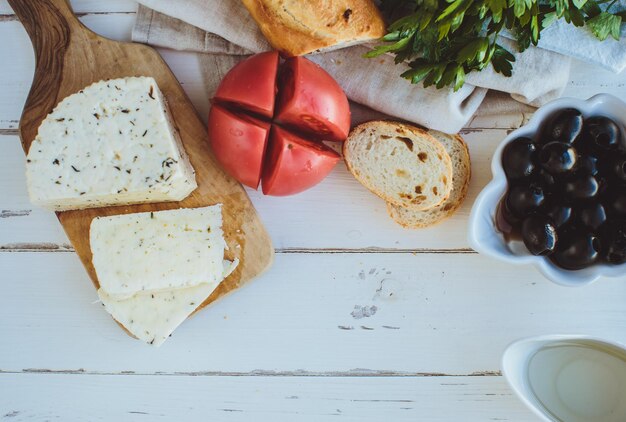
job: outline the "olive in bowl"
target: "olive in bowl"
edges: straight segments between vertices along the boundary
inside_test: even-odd
[[[535,265],[547,278],[559,284],[573,286],[588,284],[602,276],[615,277],[626,275],[626,135],[626,104],[611,95],[601,94],[587,100],[559,99],[540,108],[526,125],[512,132],[497,149],[492,160],[493,179],[478,196],[471,213],[468,239],[471,247],[479,252],[511,263]]]

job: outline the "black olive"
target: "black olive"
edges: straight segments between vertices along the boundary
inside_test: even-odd
[[[549,192],[553,191],[559,188],[558,181],[554,176],[542,168],[535,172],[532,178],[533,181],[544,188],[544,191]]]
[[[501,161],[509,183],[509,190],[501,201],[498,213],[501,222],[508,227],[508,232],[520,235],[531,254],[545,255],[558,266],[570,270],[579,270],[600,261],[615,264],[626,263],[626,135],[622,132],[623,128],[608,117],[598,116],[583,120],[581,112],[575,109],[563,109],[553,114],[533,137],[534,141],[526,137],[517,138],[504,148]]]
[[[555,251],[549,256],[555,264],[565,269],[572,270],[578,270],[589,266],[596,262],[600,255],[600,243],[597,237],[592,233],[582,228],[574,226],[569,226],[558,233],[559,239]]]
[[[601,150],[610,150],[612,151],[622,147],[621,132],[619,126],[612,120],[603,116],[588,118],[585,124],[584,136],[594,143]]]
[[[535,168],[534,160],[534,156],[537,149],[536,145],[528,138],[523,137],[511,141],[504,149],[502,155],[502,166],[508,179],[518,179],[529,176],[531,175]]]
[[[610,187],[609,179],[601,174],[597,174],[595,178],[598,184],[598,190],[596,196],[599,197],[603,195],[607,192],[608,192]]]
[[[539,154],[539,160],[543,169],[554,175],[570,171],[576,163],[577,154],[575,149],[569,144],[561,142],[551,142],[543,146]]]
[[[565,194],[572,200],[582,200],[592,198],[598,193],[600,186],[597,179],[593,175],[578,174],[573,179],[566,182],[564,186]]]
[[[536,210],[544,204],[545,198],[544,191],[542,187],[536,184],[516,186],[511,189],[507,195],[506,200],[506,204],[508,209],[515,217],[522,218],[526,217],[530,213]]]
[[[502,232],[509,233],[515,229],[521,223],[521,219],[513,215],[513,214],[509,209],[506,200],[502,200],[498,209],[498,216],[504,220],[505,224],[498,223],[498,227]],[[507,223],[509,227],[507,227]]]
[[[572,208],[568,206],[559,204],[556,204],[546,209],[545,213],[551,220],[553,224],[556,228],[559,228],[569,221],[572,216]]]
[[[610,217],[621,218],[626,217],[626,192],[622,191],[617,191],[615,192],[610,192],[604,201],[604,205]]]
[[[622,192],[617,195],[616,196],[613,206],[614,211],[620,215],[626,215],[626,193]]]
[[[626,158],[622,157],[614,161],[611,169],[613,174],[612,175],[616,177],[619,181],[624,182],[626,182]]]
[[[557,232],[555,227],[547,216],[533,215],[524,220],[522,227],[522,238],[528,250],[534,255],[549,255],[554,251],[557,241]]]
[[[607,235],[607,246],[605,254],[605,260],[610,263],[615,264],[626,263],[626,221],[619,221],[610,225]]]
[[[580,154],[577,158],[577,165],[576,167],[578,171],[584,174],[587,174],[595,176],[598,172],[598,158],[592,155],[586,154]]]
[[[570,143],[574,142],[579,136],[583,127],[583,117],[581,112],[576,109],[571,108],[567,109],[559,110],[548,122],[545,130],[542,130],[542,135],[545,142],[557,141],[561,142]]]
[[[586,226],[591,229],[596,230],[603,224],[606,222],[607,218],[606,212],[604,206],[598,203],[594,203],[585,206],[578,210],[576,214],[580,222]]]

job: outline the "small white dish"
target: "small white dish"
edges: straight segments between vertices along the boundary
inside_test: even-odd
[[[622,345],[595,338],[584,336],[551,335],[524,339],[511,344],[505,351],[502,361],[502,371],[510,386],[524,403],[545,422],[626,422],[626,349]]]
[[[580,286],[588,284],[602,277],[617,277],[626,275],[626,264],[615,265],[603,264],[596,264],[584,269],[573,271],[560,268],[545,257],[531,255],[521,241],[507,241],[497,228],[495,222],[497,208],[507,189],[507,180],[501,162],[502,151],[508,143],[522,136],[532,136],[547,117],[558,109],[573,108],[580,110],[585,118],[597,115],[603,115],[611,118],[621,125],[626,126],[626,104],[614,96],[606,94],[599,94],[586,100],[562,98],[549,103],[538,109],[527,124],[509,134],[497,148],[492,159],[491,167],[493,176],[491,181],[478,196],[472,208],[469,220],[468,240],[470,247],[480,253],[514,264],[534,264],[545,277],[558,284],[566,286]]]

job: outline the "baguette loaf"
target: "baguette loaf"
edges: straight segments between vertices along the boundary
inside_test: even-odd
[[[453,187],[450,197],[441,204],[428,210],[420,211],[413,210],[387,203],[387,209],[389,214],[394,221],[406,228],[421,228],[433,225],[440,222],[455,213],[463,202],[468,190],[471,174],[470,158],[467,146],[463,140],[459,135],[450,135],[429,129],[429,134],[436,138],[446,149],[452,160],[453,169],[452,182]]]
[[[380,38],[385,34],[385,25],[380,12],[372,0],[242,0],[243,3],[257,23],[264,36],[273,47],[287,57],[297,56],[319,51],[345,47]]]
[[[405,124],[387,121],[372,121],[360,125],[353,129],[343,147],[344,159],[349,170],[359,182],[390,204],[415,210],[425,210],[436,206],[447,200],[452,189],[452,177],[453,173],[451,158],[442,144],[424,130]]]

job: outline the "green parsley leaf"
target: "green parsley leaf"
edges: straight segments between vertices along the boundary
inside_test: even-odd
[[[542,29],[545,29],[558,20],[558,16],[555,12],[551,12],[544,15],[541,23]]]
[[[463,86],[466,75],[492,65],[495,71],[506,76],[512,75],[515,56],[496,42],[500,33],[506,29],[515,34],[517,41],[517,50],[521,52],[540,41],[541,31],[560,19],[575,26],[588,25],[593,34],[600,40],[605,40],[610,36],[619,40],[622,21],[626,18],[625,7],[613,0],[381,0],[381,7],[393,22],[379,45],[364,56],[370,58],[390,53],[395,55],[395,64],[410,65],[401,75],[412,82],[442,88],[449,86],[456,91]]]
[[[614,15],[607,12],[601,12],[600,14],[587,21],[587,25],[596,37],[601,40],[605,40],[610,34],[614,39],[619,40],[620,32],[620,28],[622,20],[621,16]]]

